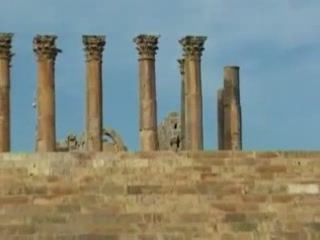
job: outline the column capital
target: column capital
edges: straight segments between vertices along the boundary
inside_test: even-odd
[[[33,40],[33,50],[36,55],[38,61],[48,59],[55,60],[56,57],[58,53],[62,52],[61,50],[57,48],[55,42],[57,38],[57,36],[55,35],[36,35]]]
[[[98,61],[102,61],[102,55],[106,41],[106,36],[102,35],[83,35],[82,38],[84,46],[85,55],[86,59],[88,62],[93,60]]]
[[[10,61],[12,56],[15,55],[11,53],[11,49],[12,45],[11,46],[13,35],[13,33],[0,33],[0,58],[9,60]]]
[[[201,58],[203,50],[204,50],[204,44],[207,39],[207,37],[205,36],[186,36],[179,40],[179,42],[182,46],[184,58]]]
[[[153,35],[141,34],[137,36],[132,40],[136,43],[137,47],[135,48],[137,49],[140,57],[140,59],[154,59],[156,54],[156,52],[158,49],[158,41],[160,37],[160,35]]]
[[[180,73],[182,75],[184,75],[185,71],[185,66],[184,68],[185,60],[186,59],[182,58],[177,60],[179,65]]]

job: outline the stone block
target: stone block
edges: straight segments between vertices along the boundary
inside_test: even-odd
[[[241,213],[228,213],[230,214],[226,214],[224,218],[224,221],[227,222],[242,222],[246,220],[247,218],[245,214]]]
[[[267,152],[256,153],[252,152],[239,153],[227,151],[223,152],[159,152],[104,154],[103,153],[86,155],[65,153],[61,154],[23,154],[16,155],[0,154],[0,197],[0,237],[15,234],[23,239],[34,240],[29,236],[47,239],[58,239],[101,238],[131,239],[138,240],[140,235],[146,238],[156,236],[157,239],[179,240],[186,239],[263,239],[306,239],[310,240],[318,239],[318,224],[320,220],[319,179],[320,173],[317,153]],[[28,175],[34,167],[37,174]]]
[[[289,184],[288,187],[288,193],[291,194],[318,194],[320,193],[319,184]]]
[[[4,234],[13,235],[28,235],[36,233],[36,229],[34,225],[24,224],[15,224],[11,225],[0,225],[0,233]]]
[[[29,204],[27,203],[31,202],[31,197],[22,195],[21,196],[17,195],[19,196],[15,195],[17,196],[8,196],[0,197],[0,206],[9,205],[18,205]]]
[[[232,223],[231,226],[232,231],[239,232],[251,232],[256,230],[257,228],[257,224],[253,222],[247,221],[242,221],[244,222],[240,222]]]

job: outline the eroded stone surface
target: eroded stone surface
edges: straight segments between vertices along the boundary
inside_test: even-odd
[[[239,74],[240,68],[237,66],[224,66],[224,77],[223,88],[218,90],[217,97],[218,134],[218,150],[242,150],[242,117],[240,95],[240,79]]]
[[[207,38],[204,36],[186,36],[179,40],[183,50],[184,66],[185,95],[184,102],[185,106],[184,111],[185,116],[184,129],[184,149],[192,151],[199,151],[203,150],[203,121],[202,90],[201,67],[201,57],[204,50],[204,44]]]
[[[157,131],[157,105],[156,82],[156,75],[155,56],[158,49],[158,43],[159,35],[151,35],[141,34],[134,38],[133,40],[136,45],[139,57],[139,84],[140,88],[139,93],[140,114],[139,119],[139,127],[140,149],[142,151],[155,151],[159,149],[159,145]]]
[[[36,35],[33,40],[33,50],[35,54],[37,62],[37,109],[37,129],[36,151],[45,152],[51,152],[56,150],[56,125],[55,92],[55,62],[57,55],[61,50],[56,47],[56,42],[57,36],[53,35]]]
[[[102,139],[103,145],[103,152],[112,152],[127,151],[127,148],[124,142],[119,134],[112,128],[103,128],[103,135]],[[57,151],[61,152],[74,151],[84,151],[87,149],[86,146],[86,138],[85,133],[84,133],[79,136],[75,134],[69,134],[66,139],[57,143]]]
[[[160,150],[170,150],[177,151],[182,149],[181,140],[181,121],[180,114],[176,112],[170,112],[166,117],[159,125],[158,128],[159,146]]]
[[[103,100],[102,91],[103,87],[102,74],[103,53],[106,42],[106,37],[103,35],[85,35],[82,37],[83,41],[84,49],[86,60],[86,86],[87,84],[86,93],[86,136],[86,147],[88,151],[102,151],[103,149],[102,137],[103,119]]]
[[[45,239],[179,239],[183,240],[190,239],[243,239],[247,240],[278,239],[317,240],[319,235],[319,217],[320,207],[319,190],[320,152],[246,152],[242,151],[192,152],[157,151],[151,152],[88,153],[84,152],[21,154],[0,154],[0,239],[7,239]]]
[[[11,50],[12,46],[12,42],[13,34],[11,33],[0,33],[0,152],[9,152],[11,147],[11,140],[10,131],[11,127],[10,120],[10,81],[11,83],[10,74],[10,64],[13,54]]]

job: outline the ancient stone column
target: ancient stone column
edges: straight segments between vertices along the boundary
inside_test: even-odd
[[[0,152],[10,152],[10,144],[11,140],[10,131],[10,62],[13,55],[11,52],[11,46],[13,34],[11,33],[0,33]]]
[[[180,110],[180,116],[181,134],[181,150],[184,150],[185,144],[185,76],[184,59],[182,58],[183,59],[178,59],[179,66],[181,78],[181,91]]]
[[[193,151],[203,150],[203,117],[202,94],[201,71],[201,59],[202,53],[204,49],[204,44],[207,38],[203,36],[187,36],[178,41],[182,46],[184,55],[185,63],[185,130],[185,149]]]
[[[223,150],[224,148],[224,108],[223,93],[223,89],[219,89],[217,93],[217,115],[218,137],[218,148],[219,150]]]
[[[102,151],[103,149],[102,139],[103,117],[102,104],[103,100],[102,91],[102,63],[103,53],[104,47],[106,43],[106,36],[84,35],[83,40],[84,48],[86,56],[86,82],[87,86],[86,103],[86,147],[88,151]]]
[[[224,69],[224,88],[223,92],[224,110],[224,149],[231,150],[242,150],[242,132],[240,95],[239,78],[239,66],[225,66]]]
[[[38,70],[37,75],[38,80],[37,87],[37,112],[38,116],[37,123],[38,136],[36,149],[40,152],[51,152],[56,150],[56,133],[55,110],[55,61],[57,54],[62,51],[58,49],[57,50],[55,42],[57,37],[53,35],[37,35],[33,40],[33,49],[37,59]]]
[[[140,143],[141,151],[154,151],[159,149],[159,146],[157,130],[157,111],[156,88],[155,57],[157,49],[158,40],[160,36],[154,35],[139,35],[133,39],[136,44],[139,55],[140,89]]]

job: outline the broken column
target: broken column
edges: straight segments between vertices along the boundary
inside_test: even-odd
[[[102,88],[102,64],[103,52],[106,41],[105,36],[85,35],[83,37],[83,41],[86,58],[86,84],[87,88],[86,101],[86,145],[87,151],[103,151],[102,137],[103,119],[102,101],[103,103]]]
[[[139,35],[133,39],[136,44],[139,55],[140,87],[140,143],[141,151],[154,151],[159,149],[159,146],[157,130],[157,111],[156,88],[155,57],[158,46],[157,46],[159,37],[161,36],[156,35]]]
[[[182,59],[178,59],[179,66],[181,78],[181,91],[180,110],[180,116],[181,134],[181,149],[184,150],[185,143],[185,81],[184,77],[185,75],[184,62],[185,62],[183,58]]]
[[[178,41],[182,45],[185,62],[185,130],[185,149],[193,151],[203,150],[203,117],[202,94],[201,71],[201,59],[202,53],[204,49],[204,44],[207,38],[203,36],[187,36]]]
[[[56,150],[56,134],[55,111],[55,61],[57,54],[62,51],[58,49],[55,44],[57,37],[53,35],[37,35],[33,40],[33,50],[36,56],[37,60],[38,69],[37,76],[38,79],[37,84],[37,111],[38,117],[37,122],[37,131],[38,129],[37,138],[38,136],[36,149],[40,152],[51,152]]]
[[[224,88],[223,92],[224,112],[224,135],[223,139],[224,141],[223,145],[224,149],[229,150],[242,150],[242,130],[241,109],[240,98],[239,75],[239,66],[225,66],[224,69]]]
[[[11,45],[13,34],[11,33],[0,33],[0,152],[9,152],[11,143],[10,128],[10,62],[13,55],[11,52]]]
[[[223,89],[219,89],[217,93],[217,120],[218,130],[217,128],[218,136],[218,148],[219,150],[223,150],[224,148],[224,108],[223,93]]]

